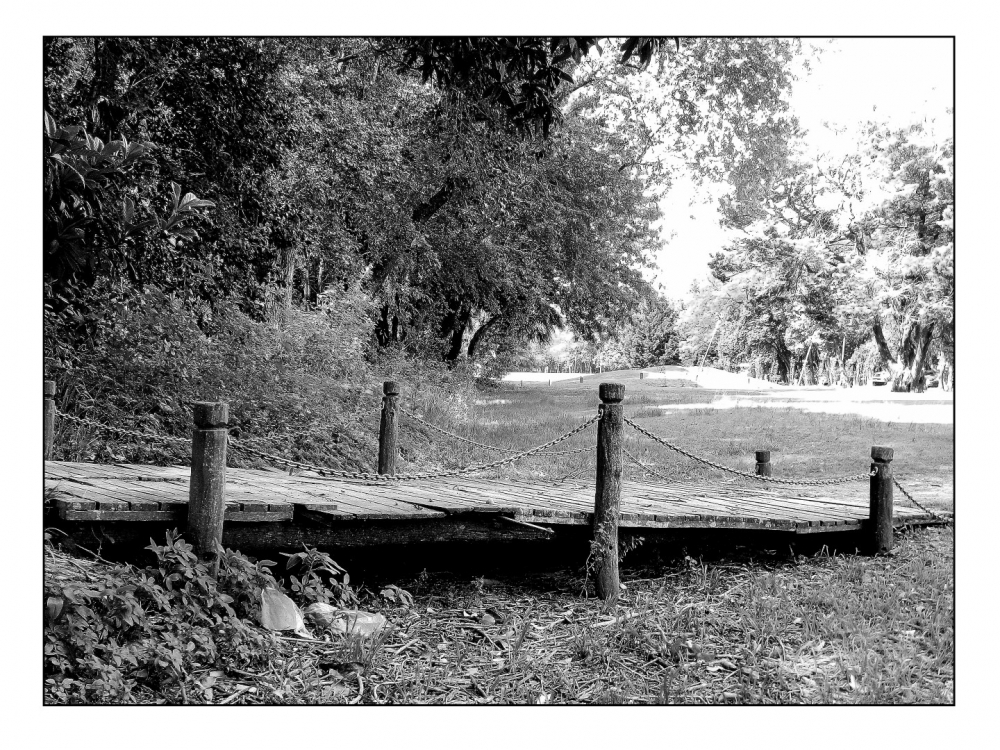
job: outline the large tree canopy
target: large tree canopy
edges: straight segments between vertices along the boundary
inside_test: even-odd
[[[815,368],[824,358],[842,367],[851,363],[869,371],[888,366],[895,390],[924,390],[925,370],[934,351],[944,356],[953,369],[954,318],[953,149],[951,138],[935,138],[922,124],[895,131],[869,124],[856,153],[836,162],[787,159],[781,179],[758,205],[764,218],[746,227],[746,231],[713,259],[710,265],[717,284],[701,290],[682,324],[690,349],[702,347],[718,325],[718,339],[732,361],[755,361],[787,382],[792,377],[797,357],[802,367]]]
[[[790,84],[788,67],[797,43],[771,40],[536,38],[246,39],[164,38],[45,39],[45,103],[54,128],[80,128],[66,137],[100,138],[91,167],[107,171],[75,198],[59,154],[47,150],[46,274],[53,293],[86,306],[86,290],[117,279],[207,301],[232,298],[257,318],[359,285],[374,303],[373,338],[377,346],[435,351],[447,360],[497,354],[566,325],[588,340],[619,326],[649,289],[639,271],[656,246],[657,199],[678,168],[736,181],[735,200],[746,203],[769,150],[780,150],[793,128],[782,99]]]

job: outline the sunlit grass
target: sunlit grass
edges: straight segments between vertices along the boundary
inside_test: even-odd
[[[744,471],[753,470],[755,450],[770,450],[774,476],[813,479],[860,474],[868,469],[872,445],[895,448],[894,468],[897,478],[942,485],[941,499],[950,496],[953,458],[953,426],[944,424],[888,423],[866,416],[812,412],[789,406],[781,408],[740,406],[726,409],[699,407],[667,412],[658,406],[709,403],[725,394],[707,389],[663,387],[654,380],[641,380],[628,374],[612,378],[626,381],[625,415],[671,443],[712,460]],[[419,404],[426,420],[479,442],[521,452],[563,434],[597,412],[599,380],[586,378],[582,384],[572,381],[552,384],[502,384],[495,392],[458,407],[425,401]],[[402,420],[401,445],[413,439],[416,449],[410,456],[415,462],[447,468],[487,463],[508,455],[468,446],[422,430]],[[673,453],[627,428],[625,448],[641,461],[678,480],[722,480],[728,475]],[[594,470],[593,452],[581,454],[537,456],[501,469],[495,476],[544,478],[591,477]],[[590,447],[596,444],[596,428],[591,428],[555,447],[554,451]],[[630,479],[642,476],[632,464],[625,468]]]

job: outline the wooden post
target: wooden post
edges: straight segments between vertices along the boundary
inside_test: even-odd
[[[867,534],[870,554],[887,554],[893,546],[893,482],[891,462],[893,458],[893,449],[886,447],[872,447],[871,454],[873,461],[871,468],[876,474],[870,478],[870,510]]]
[[[43,381],[43,460],[49,460],[52,450],[54,439],[55,415],[55,404],[54,397],[56,388],[55,381]]]
[[[582,383],[583,381],[583,376],[581,375],[579,379],[579,382]]]
[[[755,457],[756,461],[755,470],[755,474],[759,476],[772,476],[772,469],[770,461],[770,451],[755,451]]]
[[[225,508],[225,484],[228,431],[228,404],[221,402],[195,402],[193,406],[194,426],[192,444],[192,460],[188,512],[188,530],[195,550],[213,577],[217,576],[219,564],[217,546],[221,545]]]
[[[380,424],[379,439],[378,474],[394,475],[396,471],[398,418],[397,411],[397,400],[399,393],[399,388],[397,383],[393,381],[385,381],[383,385],[383,405]]]
[[[618,549],[618,533],[623,462],[623,407],[621,403],[625,394],[625,385],[618,383],[602,383],[599,387],[599,395],[603,405],[603,412],[598,423],[597,468],[595,506],[593,532],[593,554],[597,594],[600,599],[614,601],[618,598],[620,589]]]

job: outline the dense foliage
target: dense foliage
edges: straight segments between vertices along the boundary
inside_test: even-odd
[[[447,378],[432,363],[444,362],[457,374],[502,372],[532,341],[547,341],[556,329],[570,330],[591,354],[628,340],[628,361],[671,362],[671,321],[640,272],[658,245],[658,199],[678,169],[691,170],[716,180],[736,175],[761,156],[746,145],[779,151],[787,135],[788,64],[798,43],[770,40],[535,38],[410,39],[48,38],[44,42],[45,376],[57,379],[63,409],[146,430],[186,431],[190,400],[224,397],[248,434],[281,437],[288,453],[356,465],[364,448],[353,436],[328,456],[315,453],[330,433],[350,435],[377,398],[370,384],[422,361],[421,381]],[[79,429],[59,441],[68,456],[171,460],[169,449],[109,441]],[[658,309],[660,332],[625,333]]]
[[[252,560],[233,550],[220,550],[218,575],[213,578],[178,532],[167,532],[164,544],[149,542],[154,564],[141,569],[128,565],[92,567],[93,575],[82,564],[57,551],[46,539],[45,622],[43,630],[45,693],[46,703],[75,704],[149,702],[168,687],[206,692],[210,701],[214,670],[244,670],[266,663],[273,635],[253,626],[260,616],[262,589],[283,587],[271,570],[277,563]],[[312,548],[290,556],[285,568],[291,595],[302,606],[317,602],[346,606],[358,603],[345,572],[327,555]]]
[[[775,183],[762,208],[766,217],[747,226],[744,233],[711,261],[714,283],[698,290],[681,323],[688,357],[705,350],[723,366],[750,361],[761,375],[770,373],[781,382],[817,382],[821,371],[832,382],[867,380],[876,369],[889,368],[893,390],[924,390],[931,359],[937,354],[939,370],[954,371],[954,172],[952,139],[938,137],[921,124],[894,132],[869,124],[856,154],[841,161],[787,159],[783,179]]]

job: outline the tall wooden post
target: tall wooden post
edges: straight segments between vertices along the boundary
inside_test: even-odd
[[[770,451],[755,451],[755,458],[756,462],[755,467],[755,474],[759,476],[772,476],[772,469],[770,461]]]
[[[378,474],[394,475],[396,471],[397,447],[397,430],[398,426],[397,403],[399,392],[398,384],[393,381],[385,381],[383,385],[383,405],[380,424],[379,439]]]
[[[870,512],[867,533],[870,554],[884,554],[889,552],[893,545],[893,478],[892,471],[893,449],[886,447],[872,447],[871,454],[873,461],[871,468],[875,475],[870,478]]]
[[[225,510],[225,486],[228,431],[228,403],[196,402],[193,406],[194,427],[192,445],[192,460],[188,512],[188,531],[195,550],[213,577],[217,576],[219,565],[217,547],[221,545]]]
[[[618,383],[602,383],[599,387],[599,395],[603,405],[602,415],[598,423],[597,467],[592,558],[594,562],[596,589],[599,598],[606,601],[617,600],[620,591],[618,545],[618,533],[623,464],[623,407],[621,403],[625,394],[625,385]]]
[[[43,381],[43,460],[50,460],[54,439],[55,417],[55,403],[54,399],[56,386],[54,381]]]

